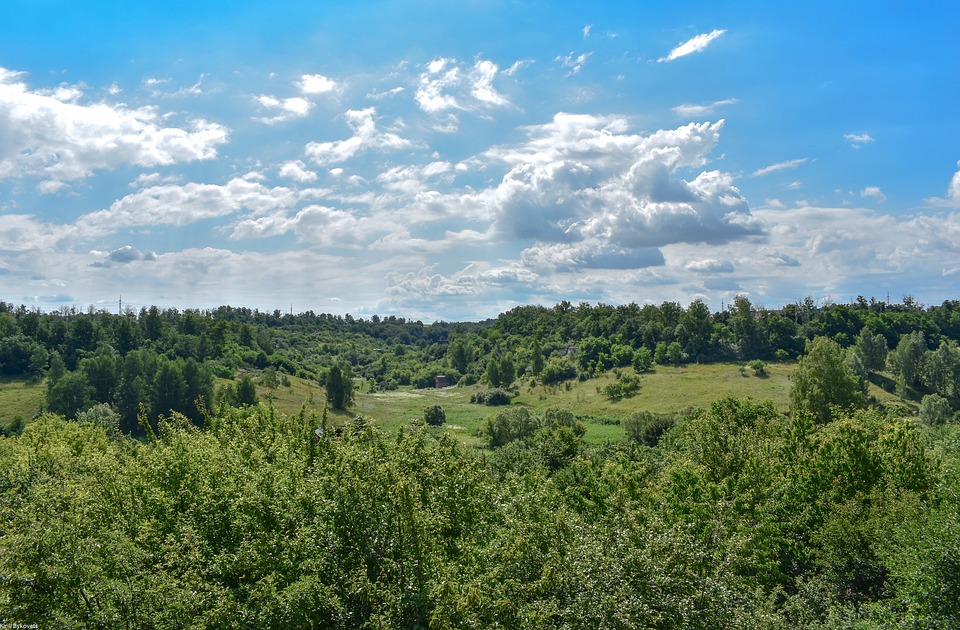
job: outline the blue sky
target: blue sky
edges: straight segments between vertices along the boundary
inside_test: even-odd
[[[960,297],[960,42],[957,3],[849,2],[580,3],[503,1],[425,2],[78,2],[5,0],[0,9],[0,300],[49,310],[65,305],[115,310],[121,294],[125,305],[204,308],[227,304],[257,308],[461,320],[489,318],[518,304],[688,302],[701,297],[715,311],[739,293],[768,308],[803,299],[849,301],[859,295],[898,300],[907,294],[928,305]]]

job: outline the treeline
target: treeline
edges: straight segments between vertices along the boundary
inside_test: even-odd
[[[148,308],[117,315],[103,311],[63,309],[48,314],[0,302],[0,374],[15,378],[48,379],[48,408],[71,417],[88,406],[108,402],[122,415],[124,429],[135,430],[141,405],[152,420],[174,409],[200,424],[204,410],[219,401],[249,401],[249,382],[242,391],[213,392],[213,377],[236,379],[264,369],[326,384],[332,371],[363,382],[371,390],[392,390],[402,386],[433,387],[441,373],[450,384],[484,382],[495,388],[508,388],[517,380],[528,377],[551,386],[573,378],[585,379],[611,368],[631,366],[641,373],[657,365],[723,361],[792,360],[804,353],[807,342],[825,336],[844,348],[861,347],[867,334],[883,357],[878,364],[854,366],[864,376],[890,370],[892,382],[876,382],[905,396],[937,395],[955,401],[960,397],[960,301],[925,308],[908,299],[898,305],[860,298],[853,303],[817,306],[811,298],[773,311],[758,307],[741,295],[727,308],[714,314],[698,299],[684,308],[677,303],[620,306],[560,303],[552,307],[519,306],[490,321],[430,324],[393,317],[354,318],[349,315],[268,313],[226,306],[207,311]],[[335,398],[349,403],[350,394]]]
[[[506,407],[482,429],[493,451],[485,456],[445,434],[416,424],[387,437],[359,416],[339,432],[314,430],[324,419],[280,414],[263,407],[225,408],[200,429],[181,416],[166,417],[145,441],[117,434],[108,414],[84,414],[78,423],[47,415],[29,424],[18,438],[0,438],[0,613],[4,621],[53,627],[504,628],[954,628],[960,626],[960,465],[958,424],[932,428],[881,410],[846,412],[820,424],[803,412],[783,417],[770,404],[729,399],[672,418],[640,414],[626,422],[628,441],[591,448],[581,441],[582,428],[569,412],[548,409],[541,418],[518,406]]]

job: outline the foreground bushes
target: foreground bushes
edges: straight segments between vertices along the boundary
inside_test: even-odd
[[[140,443],[110,432],[102,423],[75,423],[50,415],[28,425],[20,437],[0,439],[0,603],[5,619],[56,627],[491,627],[842,627],[857,626],[956,627],[960,619],[958,426],[921,429],[904,419],[868,411],[819,426],[803,416],[787,419],[765,404],[727,399],[668,425],[639,417],[638,437],[655,449],[628,445],[564,450],[578,429],[571,413],[553,409],[538,420],[530,439],[511,441],[493,453],[504,460],[496,476],[482,457],[444,434],[436,439],[417,426],[388,439],[360,417],[333,437],[316,438],[316,421],[257,407],[226,411],[201,430],[179,417],[160,422],[156,438]],[[543,465],[506,465],[536,452]]]

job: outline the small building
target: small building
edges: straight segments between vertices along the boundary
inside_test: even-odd
[[[445,375],[435,375],[435,386],[437,389],[449,387],[451,385],[447,376]]]

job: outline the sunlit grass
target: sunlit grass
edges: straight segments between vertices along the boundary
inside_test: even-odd
[[[0,379],[0,426],[6,428],[18,415],[26,421],[34,417],[42,407],[45,401],[46,389],[45,383],[10,379]]]

